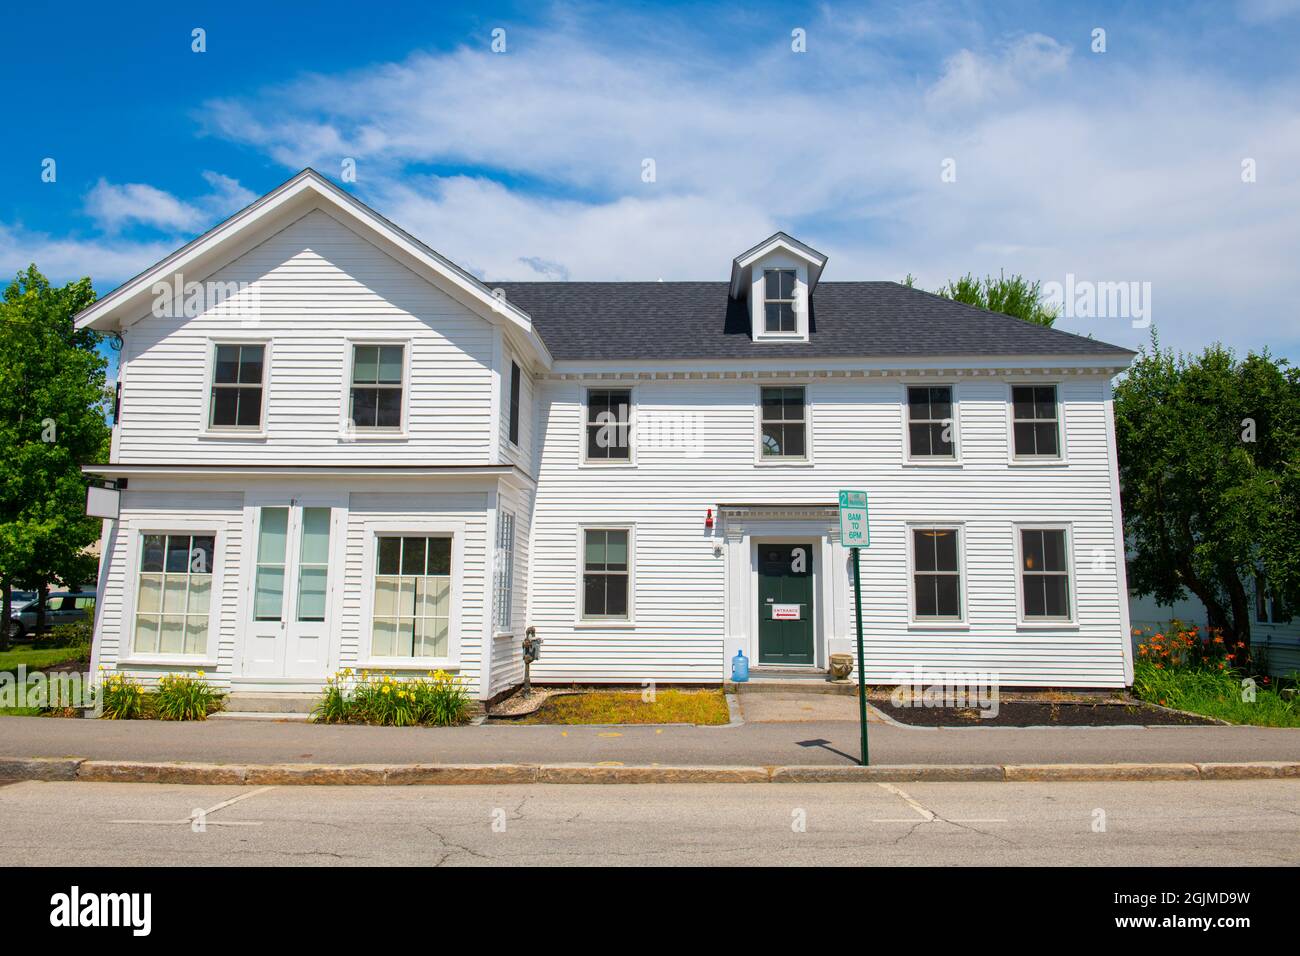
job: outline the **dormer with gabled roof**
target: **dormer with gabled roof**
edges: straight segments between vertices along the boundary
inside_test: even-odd
[[[752,341],[768,343],[808,342],[811,329],[809,302],[827,260],[824,255],[783,232],[778,232],[733,259],[730,294],[733,299],[747,301]]]

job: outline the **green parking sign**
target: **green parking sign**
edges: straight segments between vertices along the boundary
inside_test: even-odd
[[[846,548],[864,548],[869,547],[868,499],[866,491],[858,491],[840,490],[839,495],[839,508],[841,541]]]

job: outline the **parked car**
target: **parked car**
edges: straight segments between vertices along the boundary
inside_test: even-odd
[[[49,593],[46,600],[45,627],[47,631],[56,625],[70,623],[83,619],[93,607],[96,596],[93,591],[55,591]],[[40,598],[34,595],[21,604],[15,599],[10,621],[10,636],[12,640],[20,640],[36,631]]]

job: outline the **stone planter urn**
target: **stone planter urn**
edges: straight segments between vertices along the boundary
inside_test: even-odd
[[[834,653],[829,656],[829,679],[833,681],[840,681],[847,680],[853,669],[853,655],[845,653]]]

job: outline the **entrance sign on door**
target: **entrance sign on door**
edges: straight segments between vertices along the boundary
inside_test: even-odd
[[[772,620],[785,620],[796,621],[801,619],[801,604],[772,604]]]

